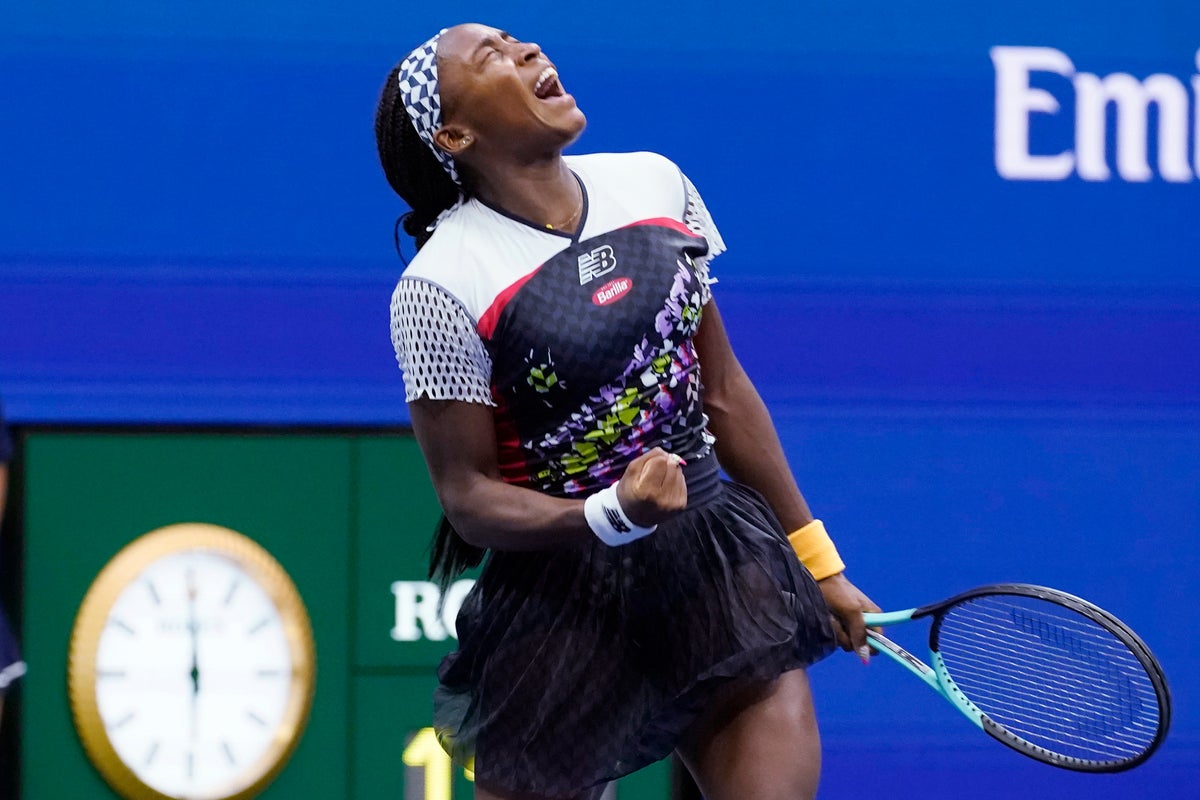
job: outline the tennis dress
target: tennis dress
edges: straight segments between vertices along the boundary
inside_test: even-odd
[[[25,673],[26,666],[21,656],[16,639],[5,616],[4,610],[0,606],[0,694],[3,694],[11,683]],[[8,464],[12,456],[12,441],[4,421],[2,408],[0,408],[0,465]]]
[[[617,481],[631,460],[656,445],[687,460],[688,507],[645,538],[617,548],[595,542],[543,551],[491,552],[457,619],[458,647],[440,667],[433,721],[441,743],[459,763],[473,763],[477,779],[488,788],[562,798],[632,772],[667,755],[714,690],[733,679],[768,679],[823,658],[835,646],[825,604],[813,579],[798,562],[773,514],[755,491],[721,478],[704,410],[701,370],[692,341],[711,295],[707,263],[725,247],[697,191],[672,162],[652,153],[570,156],[566,159],[585,195],[583,216],[576,236],[543,228],[471,198],[449,211],[400,279],[392,299],[392,335],[410,401],[422,397],[484,404],[492,408],[503,480],[560,497],[582,498]]]

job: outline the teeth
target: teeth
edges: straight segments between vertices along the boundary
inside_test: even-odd
[[[539,94],[549,80],[557,77],[557,72],[551,67],[547,67],[540,74],[534,86],[534,93]]]

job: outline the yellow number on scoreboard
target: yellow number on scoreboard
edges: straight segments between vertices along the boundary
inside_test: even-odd
[[[402,753],[403,762],[406,766],[423,769],[423,800],[452,800],[452,785],[453,765],[451,759],[438,742],[433,728],[428,727],[418,730]],[[469,780],[473,780],[473,774],[468,770],[464,770],[465,775]]]

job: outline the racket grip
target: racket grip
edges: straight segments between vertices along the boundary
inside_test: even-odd
[[[863,617],[865,624],[869,627],[877,627],[901,623],[909,621],[916,610],[914,607],[910,609],[890,612],[864,612]]]

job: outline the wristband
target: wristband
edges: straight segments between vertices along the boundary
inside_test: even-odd
[[[652,534],[658,525],[646,527],[636,525],[626,515],[617,498],[616,483],[586,498],[584,508],[585,517],[590,528],[599,539],[609,546],[619,546]]]
[[[838,553],[821,520],[815,519],[787,536],[797,556],[817,581],[845,571],[845,565]]]

